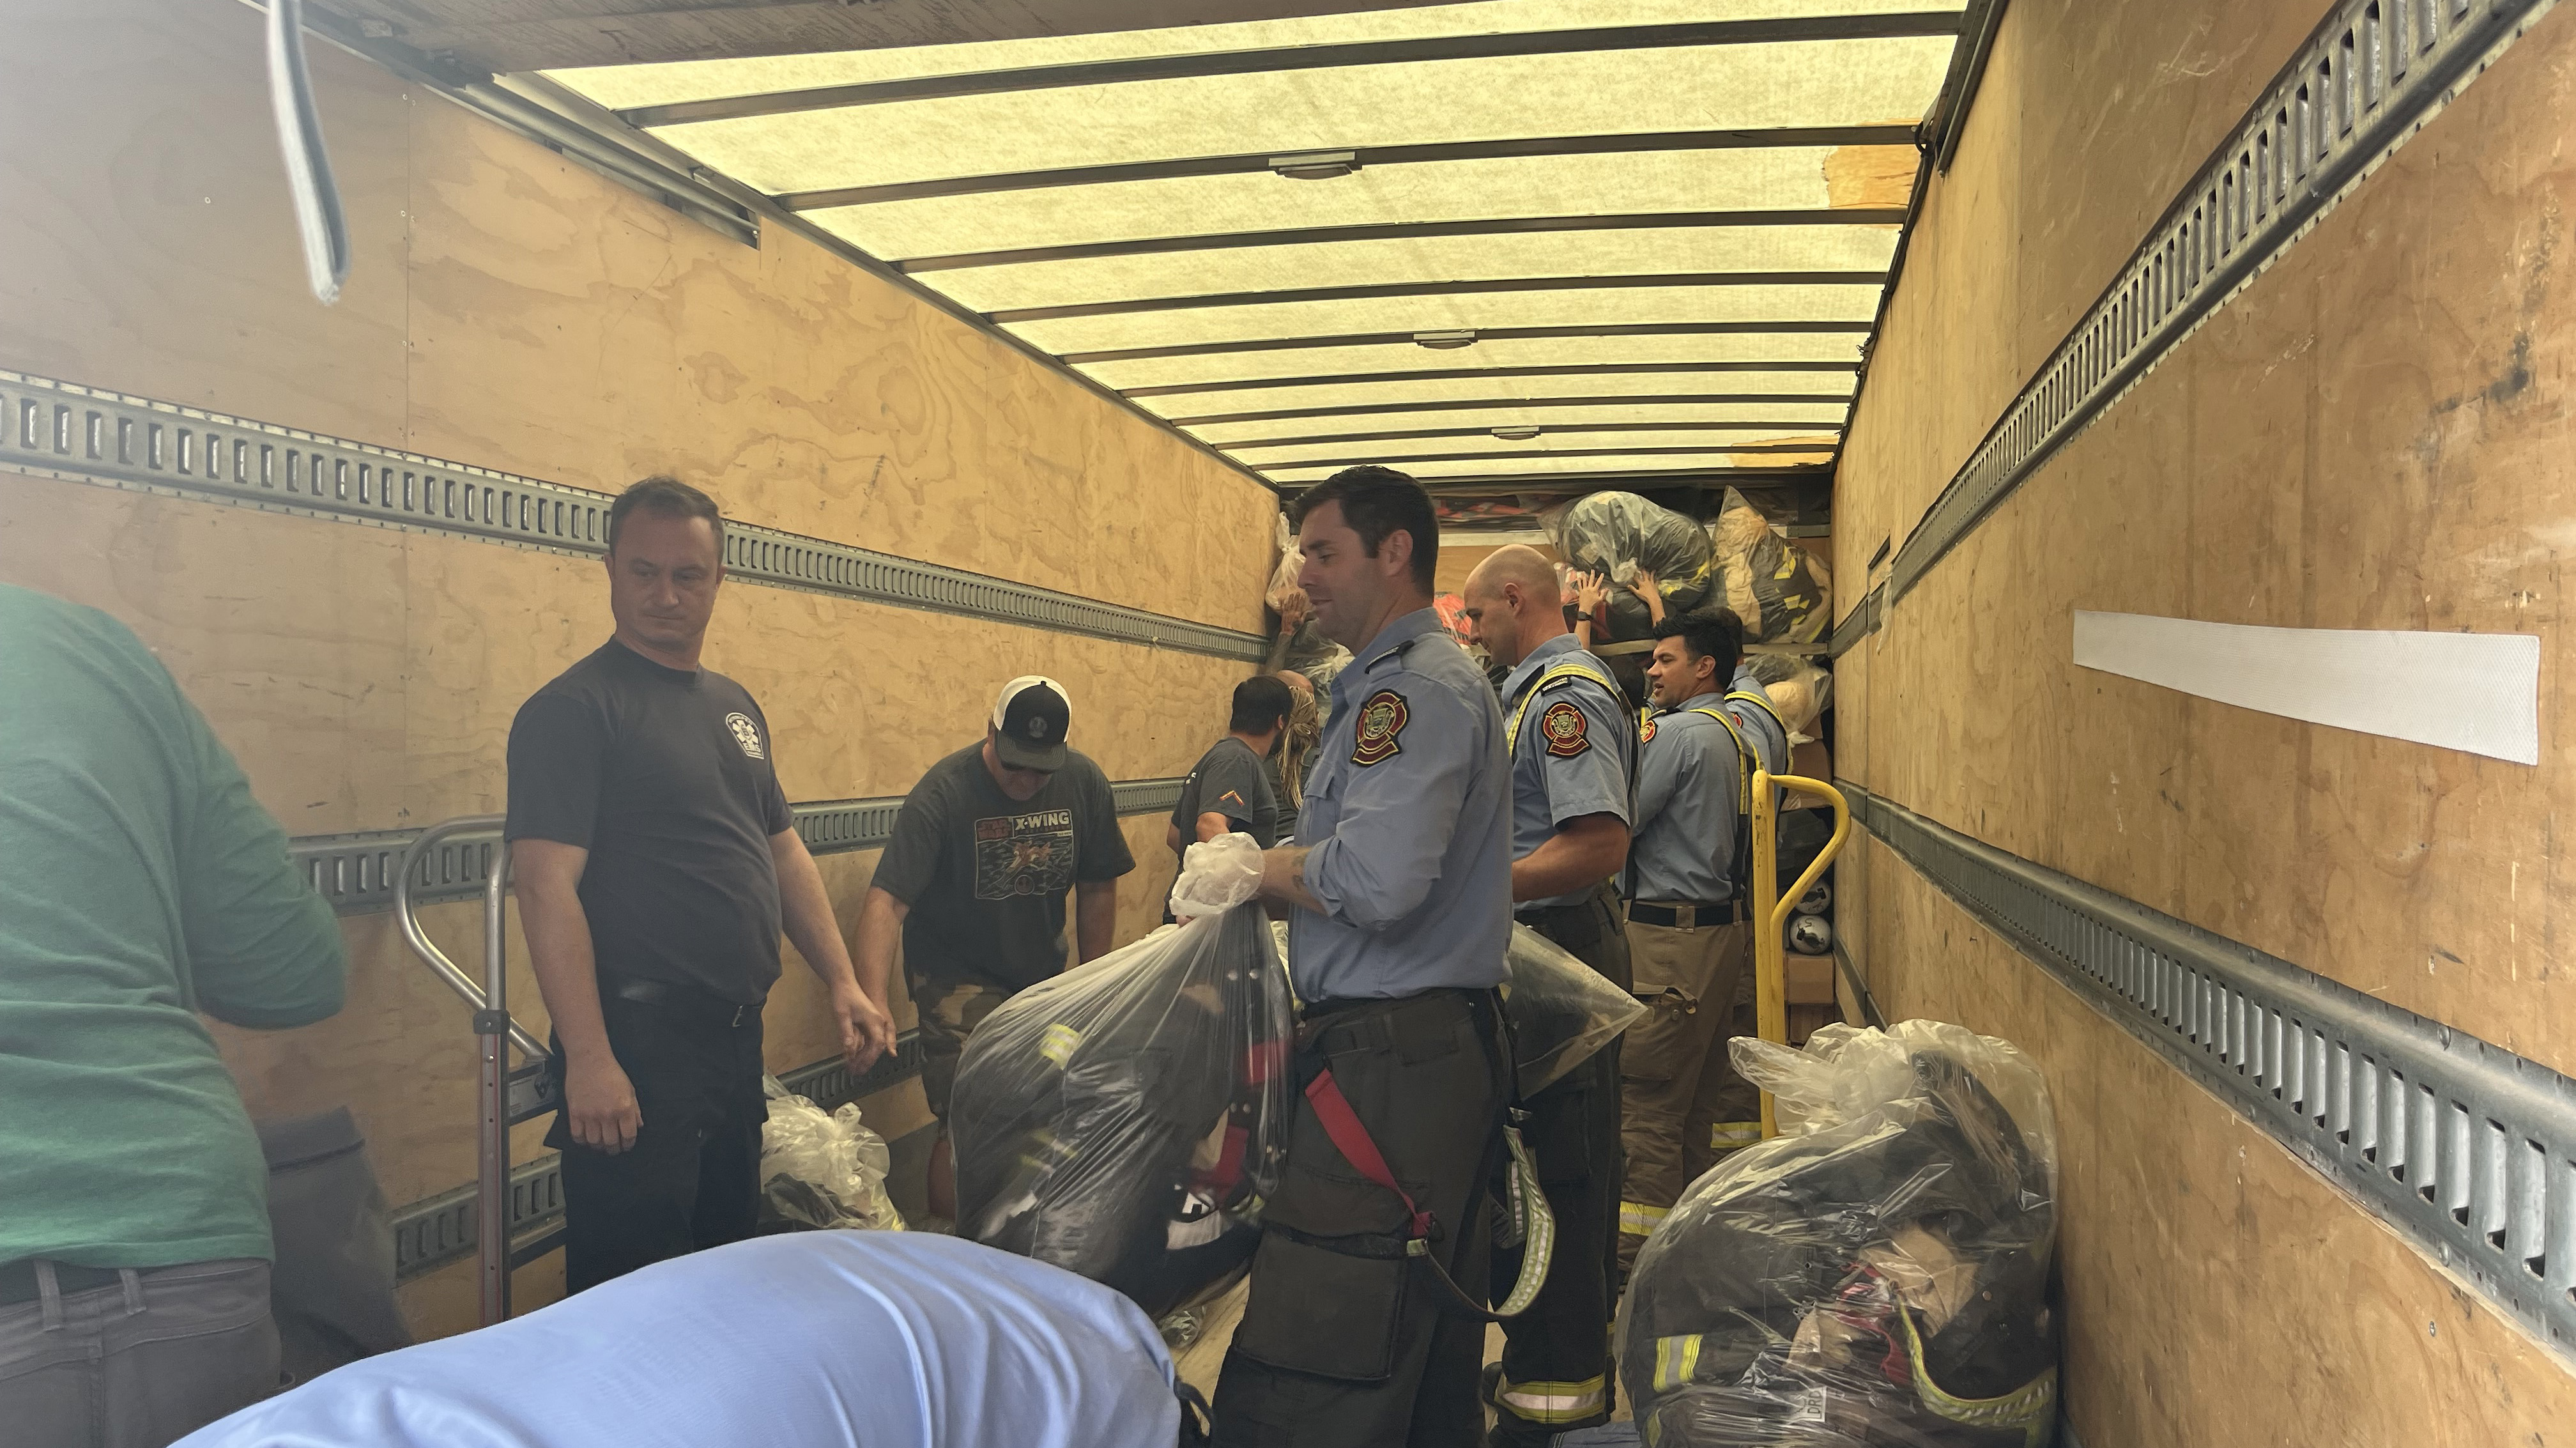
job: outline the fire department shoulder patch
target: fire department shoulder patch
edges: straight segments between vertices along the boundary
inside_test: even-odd
[[[1651,742],[1656,735],[1657,723],[1650,719],[1642,722],[1640,730],[1640,743]]]
[[[1391,690],[1379,690],[1363,703],[1357,717],[1352,763],[1364,767],[1376,765],[1400,752],[1400,736],[1410,714],[1404,697]]]
[[[1549,755],[1562,758],[1577,757],[1590,748],[1587,732],[1588,722],[1581,709],[1570,701],[1561,700],[1549,706],[1542,716],[1541,727]]]

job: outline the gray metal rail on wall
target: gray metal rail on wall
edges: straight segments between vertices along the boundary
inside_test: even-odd
[[[391,909],[395,871],[420,830],[397,829],[297,837],[290,842],[290,852],[299,870],[341,915],[371,913]],[[887,841],[904,797],[888,797],[812,802],[792,806],[796,827],[811,852],[818,855],[882,847]],[[489,871],[491,849],[486,841],[462,840],[444,845],[420,858],[412,898],[424,904],[479,896]],[[1165,812],[1177,805],[1183,779],[1169,777],[1115,782],[1111,790],[1121,816]]]
[[[334,520],[447,535],[579,556],[603,555],[609,494],[0,369],[0,467],[36,475]],[[728,522],[725,544],[727,574],[746,582],[1248,661],[1264,659],[1268,642],[1259,636],[755,525]]]
[[[2167,354],[2291,247],[2557,2],[2553,0],[2340,0],[2167,210],[2117,277],[2024,387],[1897,550],[1884,596],[1855,607],[1834,631],[1837,656],[1883,623],[1887,606],[1902,598],[2004,499],[2155,367]]]
[[[1840,780],[1857,822],[1974,916],[2076,994],[2364,1202],[2377,1215],[2563,1353],[2576,1354],[2576,1081],[2496,1045],[2388,1004],[2278,958],[1968,837]]]

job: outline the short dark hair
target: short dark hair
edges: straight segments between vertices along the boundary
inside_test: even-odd
[[[1292,523],[1299,528],[1314,510],[1327,503],[1339,503],[1345,523],[1358,535],[1367,556],[1375,557],[1387,535],[1404,530],[1412,539],[1411,576],[1426,594],[1435,588],[1438,545],[1437,515],[1427,491],[1411,476],[1384,466],[1363,465],[1344,469],[1302,494],[1293,504]]]
[[[704,492],[669,475],[654,475],[636,482],[619,494],[609,509],[606,533],[608,550],[613,553],[621,524],[628,514],[639,508],[665,518],[703,518],[711,523],[721,557],[725,526],[716,502]]]
[[[1731,680],[1742,655],[1744,628],[1741,618],[1730,609],[1719,607],[1704,607],[1679,615],[1669,615],[1654,627],[1655,639],[1680,638],[1691,655],[1717,659],[1719,666],[1716,677],[1721,687]]]
[[[1263,674],[1244,680],[1233,691],[1230,731],[1242,733],[1256,733],[1266,731],[1282,723],[1293,711],[1295,702],[1289,686],[1274,675]]]

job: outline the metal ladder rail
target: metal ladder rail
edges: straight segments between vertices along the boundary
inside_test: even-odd
[[[510,1272],[520,1254],[513,1251],[509,1130],[516,1123],[554,1108],[552,1084],[544,1069],[549,1055],[545,1045],[508,1013],[507,1001],[506,917],[510,852],[502,814],[451,818],[425,829],[406,851],[394,884],[394,910],[410,950],[473,1009],[473,1029],[479,1043],[477,1138],[477,1251],[482,1325],[493,1325],[510,1316]],[[483,980],[479,985],[431,940],[418,918],[412,892],[438,883],[433,866],[443,846],[483,844],[490,852],[483,884]],[[508,1069],[508,1048],[514,1045],[529,1063],[515,1071]],[[531,1247],[531,1257],[551,1246],[551,1241]]]

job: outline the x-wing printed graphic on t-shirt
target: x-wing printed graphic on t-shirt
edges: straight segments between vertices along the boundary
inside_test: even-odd
[[[1059,894],[1071,886],[1075,853],[1072,813],[1068,808],[1017,815],[979,818],[974,825],[976,868],[975,897],[987,900],[1002,900],[1018,896]]]

